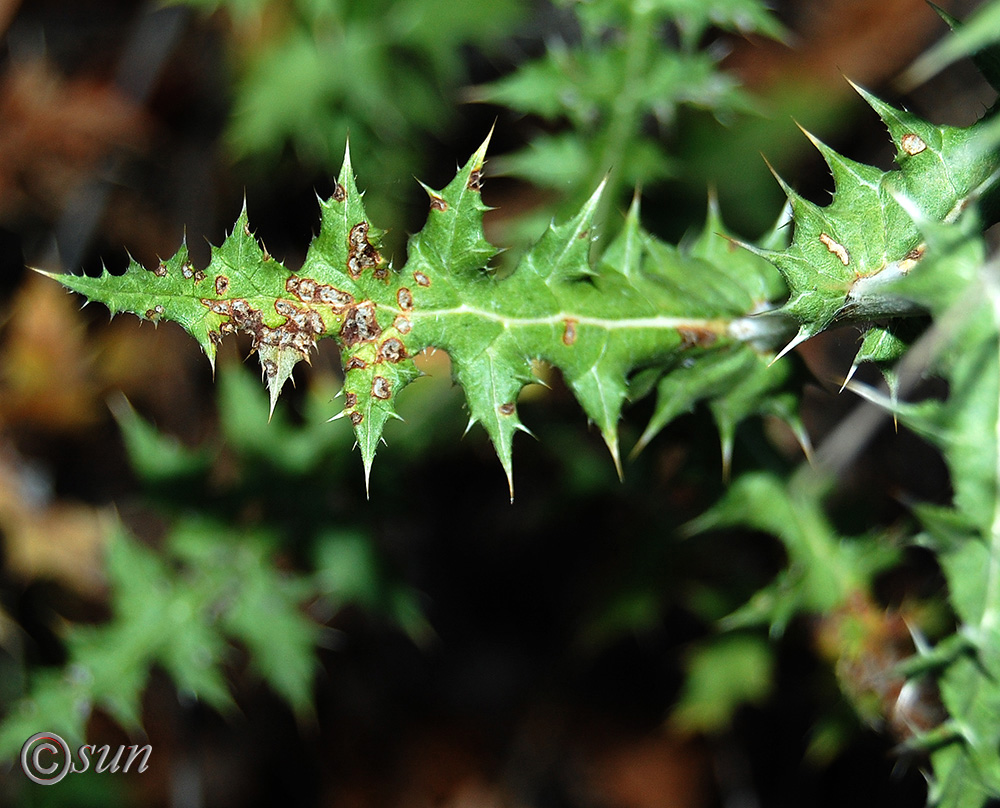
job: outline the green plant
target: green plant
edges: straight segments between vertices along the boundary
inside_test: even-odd
[[[968,128],[932,124],[859,90],[890,131],[898,168],[886,171],[852,161],[813,138],[837,186],[830,205],[818,207],[785,185],[789,210],[770,234],[752,243],[727,233],[713,202],[701,234],[678,247],[663,243],[640,225],[638,196],[608,243],[594,239],[604,186],[502,272],[491,265],[497,251],[482,234],[485,142],[442,190],[427,188],[429,216],[397,268],[384,253],[380,229],[368,218],[347,153],[331,198],[321,203],[321,227],[300,270],[288,270],[255,240],[246,209],[207,267],[192,266],[186,249],[146,270],[133,261],[123,275],[56,276],[60,282],[91,299],[155,322],[180,322],[213,361],[227,334],[246,333],[259,357],[274,414],[279,394],[296,365],[328,337],[339,346],[344,373],[343,408],[332,416],[350,420],[360,449],[367,486],[385,425],[397,416],[398,394],[420,375],[414,358],[428,347],[446,350],[470,411],[469,427],[480,422],[493,442],[513,495],[513,436],[526,428],[517,409],[520,390],[537,380],[535,362],[553,365],[602,435],[621,474],[618,430],[624,405],[656,392],[651,418],[635,446],[641,450],[673,419],[703,402],[719,427],[725,474],[732,466],[737,425],[756,416],[778,416],[809,446],[797,413],[802,376],[793,348],[835,326],[861,326],[865,335],[847,377],[852,389],[877,402],[940,449],[951,474],[954,506],[915,506],[922,528],[909,538],[874,529],[856,538],[837,525],[824,506],[836,483],[830,443],[821,447],[816,466],[739,473],[721,499],[683,530],[689,537],[735,526],[779,537],[789,563],[773,582],[723,618],[724,633],[691,656],[692,677],[673,718],[681,725],[706,730],[723,724],[737,703],[766,691],[769,666],[763,636],[779,637],[797,614],[821,615],[819,636],[848,696],[867,720],[887,723],[910,748],[930,753],[932,804],[973,807],[1000,797],[1000,541],[1000,436],[1000,291],[982,232],[1000,213],[1000,128],[995,107]],[[293,670],[281,673],[268,661],[278,645],[271,632],[248,630],[232,600],[213,633],[186,638],[217,650],[232,635],[245,641],[264,676],[296,707],[304,706],[311,629],[289,606],[306,591],[300,581],[276,581],[265,567],[260,589],[282,595],[275,615]],[[911,543],[930,548],[944,572],[954,624],[930,644],[915,626],[915,649],[875,595],[875,581]],[[185,542],[193,529],[182,521],[165,552],[194,573],[181,583],[139,552],[130,563],[203,611],[232,581],[210,574],[214,530],[228,543],[222,527],[200,530],[198,541]],[[601,143],[642,142],[634,131],[644,106],[633,98],[621,134],[613,93],[590,101],[605,117],[602,133],[586,132],[588,116],[571,111],[572,136],[604,155]],[[685,17],[687,4],[666,3],[655,12],[673,14],[687,54],[710,22],[732,23],[745,8],[753,27],[774,32],[754,3],[718,4],[718,17]],[[158,659],[180,683],[217,704],[225,700],[213,666],[193,681],[188,649],[148,648],[136,668]],[[561,80],[571,61],[564,54],[493,88],[495,99],[521,105],[542,71]],[[627,11],[635,24],[649,7],[595,2],[583,20],[587,37]],[[916,378],[929,371],[948,381],[948,397],[906,404]],[[881,366],[891,384],[888,396],[849,380],[865,361]],[[613,190],[655,174],[662,162],[647,163],[638,159],[610,181]],[[122,720],[135,720],[134,705],[117,703],[101,685],[88,698],[105,700]],[[987,49],[976,60],[994,87],[1000,81],[994,52]],[[724,659],[752,660],[753,677],[733,677]],[[920,693],[935,682],[946,714],[939,717]],[[118,650],[127,646],[111,623],[103,641]],[[126,435],[138,442],[142,428],[125,413]],[[608,169],[602,156],[573,178]],[[726,92],[711,103],[724,112],[733,98]],[[631,75],[617,55],[612,77]],[[244,551],[258,561],[263,551],[250,541]],[[301,446],[306,455],[323,441],[318,436]],[[178,474],[196,460],[179,458]],[[127,575],[114,581],[127,594]]]

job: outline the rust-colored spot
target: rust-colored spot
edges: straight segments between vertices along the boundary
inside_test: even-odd
[[[345,394],[345,406],[349,409],[353,409],[357,404],[357,396],[354,392],[349,392]]]
[[[382,343],[379,350],[379,354],[380,358],[391,363],[396,363],[407,356],[405,347],[399,339],[393,338],[389,338]]]
[[[379,399],[385,400],[391,397],[391,386],[388,380],[381,376],[375,376],[372,385],[372,396]]]
[[[562,342],[567,346],[573,345],[576,340],[577,334],[576,328],[577,324],[577,321],[573,319],[567,319],[563,321],[565,324],[564,333],[562,337]]]
[[[235,333],[236,329],[231,321],[225,321],[220,324],[220,331],[222,335],[227,335]]]
[[[354,426],[358,426],[363,420],[363,414],[356,411],[351,413],[349,417],[351,421]]]
[[[344,202],[346,199],[346,191],[343,185],[337,182],[334,187],[332,197],[335,201],[340,202]]]
[[[850,257],[846,248],[831,237],[825,233],[821,233],[819,239],[826,247],[834,255],[846,266],[850,264]]]
[[[161,262],[152,270],[154,275],[158,277],[166,277],[167,273],[166,265],[162,262]]]
[[[278,365],[272,360],[265,360],[263,363],[264,372],[267,378],[274,378],[278,372]]]
[[[345,373],[355,369],[367,369],[367,363],[361,358],[356,356],[352,356],[345,366]]]
[[[248,221],[246,222],[243,227],[243,231],[246,236],[251,236],[251,232]]]
[[[423,287],[428,287],[431,285],[431,281],[427,275],[420,271],[416,271],[412,274],[417,284]]]
[[[202,270],[198,270],[194,272],[194,279],[195,283],[200,283],[205,280],[205,274]]]
[[[515,410],[515,402],[507,402],[498,406],[498,410],[501,414],[505,416],[509,416],[513,414]]]
[[[917,134],[911,133],[907,133],[901,139],[901,148],[908,155],[913,156],[922,152],[927,148],[927,144]]]
[[[181,267],[182,276],[186,279],[192,279],[195,273],[190,263],[188,262],[184,262]]]
[[[157,321],[164,312],[165,310],[162,305],[157,304],[152,308],[147,310],[145,313],[146,318],[153,321]]]
[[[381,279],[387,277],[388,273],[387,267],[380,267],[381,258],[380,253],[368,242],[369,224],[363,221],[353,226],[349,234],[348,239],[349,254],[347,264],[350,275],[354,278],[358,278],[366,268],[374,268],[376,277]]]
[[[706,348],[711,346],[717,340],[717,334],[713,331],[706,328],[694,327],[682,327],[677,329],[682,341],[682,349],[687,349],[693,347]]]
[[[404,310],[411,310],[413,307],[413,299],[411,291],[405,287],[401,287],[397,293],[397,302],[399,307]]]
[[[359,343],[376,339],[381,335],[382,331],[376,320],[374,304],[369,301],[348,308],[344,322],[340,330],[340,336],[345,346],[350,347]]]
[[[430,197],[430,206],[431,210],[444,211],[448,210],[448,204],[442,197],[432,194]]]
[[[470,174],[467,184],[467,188],[478,193],[482,188],[482,168],[480,167],[473,170]]]
[[[412,322],[406,317],[400,315],[395,318],[393,325],[400,334],[407,335],[412,329]]]
[[[222,333],[215,331],[209,331],[208,334],[210,340],[216,347],[220,345],[222,341]]]
[[[223,296],[228,292],[229,286],[229,280],[227,276],[220,275],[215,278],[215,286],[216,294]]]
[[[586,239],[589,235],[589,229],[585,229],[579,233],[577,237],[579,239]]]

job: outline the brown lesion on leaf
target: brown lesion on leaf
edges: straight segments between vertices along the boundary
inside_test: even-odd
[[[346,347],[351,347],[363,342],[369,342],[378,338],[383,332],[376,319],[374,302],[364,301],[348,309],[344,322],[339,333],[341,340]]]
[[[363,414],[356,411],[351,413],[349,417],[351,421],[354,426],[358,426],[363,420]]]
[[[165,310],[163,306],[157,303],[153,308],[146,310],[145,314],[145,318],[154,322],[158,321]]]
[[[343,185],[337,182],[334,187],[332,195],[333,200],[340,203],[344,202],[347,196],[346,191]]]
[[[295,296],[301,301],[307,303],[313,303],[317,302],[331,306],[335,314],[341,314],[356,301],[352,295],[331,285],[318,283],[311,278],[302,278],[293,275],[286,280],[285,287],[287,291]]]
[[[385,361],[392,363],[396,363],[407,357],[407,353],[405,347],[401,341],[394,337],[390,337],[383,342],[379,349],[379,359]]]
[[[200,283],[205,280],[205,273],[201,270],[195,270],[193,278],[196,284]]]
[[[413,297],[411,292],[407,287],[403,287],[398,290],[396,297],[399,308],[405,311],[410,311],[413,307]]]
[[[848,250],[826,233],[819,234],[819,240],[823,243],[827,250],[833,254],[841,261],[844,266],[848,266],[850,262],[850,256]]]
[[[365,370],[368,366],[367,363],[361,358],[353,355],[346,364],[344,368],[346,372],[357,369]]]
[[[231,333],[235,330],[252,335],[254,351],[263,345],[283,349],[292,349],[306,356],[316,343],[316,337],[326,329],[318,311],[299,309],[286,300],[275,301],[275,311],[286,318],[285,322],[274,328],[264,324],[262,311],[252,307],[246,299],[238,298],[230,300],[201,299],[201,303],[214,313],[229,318],[227,322],[221,323],[218,335],[220,341],[224,333]]]
[[[157,277],[162,278],[167,276],[167,268],[165,264],[161,261],[153,268],[152,273]]]
[[[374,247],[368,241],[369,226],[368,222],[363,221],[353,226],[349,233],[348,240],[349,251],[347,265],[349,274],[354,278],[359,278],[365,269],[372,268],[374,277],[378,279],[384,279],[388,277],[388,268],[382,265],[382,257]]]
[[[577,321],[574,319],[568,318],[563,321],[565,325],[562,339],[563,345],[570,346],[575,343],[577,336]]]
[[[215,290],[217,295],[224,296],[228,292],[229,286],[229,278],[223,275],[218,275],[215,279]]]
[[[498,410],[501,414],[505,416],[509,416],[513,414],[515,410],[515,402],[507,402],[498,406]]]
[[[395,318],[393,325],[394,327],[400,334],[405,335],[409,333],[412,329],[412,323],[408,318],[402,315],[400,315]]]
[[[418,270],[413,273],[414,279],[419,286],[426,287],[430,287],[431,281],[429,277],[424,273]]]
[[[481,166],[474,169],[470,174],[467,184],[467,188],[475,192],[480,192],[482,188],[482,168]]]
[[[195,272],[190,262],[188,261],[184,261],[181,267],[181,273],[184,278],[189,280],[194,278]]]
[[[265,360],[262,364],[264,375],[269,379],[276,377],[278,372],[278,365],[272,360]]]
[[[586,239],[589,235],[589,229],[584,229],[578,234],[577,238],[581,240]]]
[[[443,212],[448,210],[448,204],[443,198],[435,194],[430,194],[430,209]]]
[[[372,396],[381,400],[386,400],[390,398],[391,394],[391,386],[389,382],[385,377],[379,376],[375,376],[372,383]]]
[[[927,148],[926,142],[918,135],[914,133],[906,133],[901,139],[901,148],[908,156],[913,156],[922,152]]]
[[[909,273],[917,263],[921,260],[925,253],[926,249],[926,244],[921,244],[909,251],[899,263],[899,271],[903,274]]]
[[[252,235],[251,232],[248,222],[245,222],[243,227],[243,231],[245,235],[249,237]]]
[[[689,326],[676,329],[682,341],[681,349],[686,350],[690,348],[707,348],[714,344],[718,336],[715,332],[707,328]]]
[[[345,394],[345,407],[348,409],[354,409],[357,405],[357,396],[354,392],[349,392]]]

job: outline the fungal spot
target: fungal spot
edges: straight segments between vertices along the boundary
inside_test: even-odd
[[[146,318],[155,322],[155,321],[159,320],[160,316],[164,313],[165,309],[162,305],[157,304],[157,305],[150,309],[148,309],[145,313]]]
[[[346,198],[346,191],[343,185],[337,182],[334,187],[332,197],[335,201],[340,202],[344,202]]]
[[[706,328],[692,327],[682,327],[677,329],[678,333],[682,341],[681,349],[685,350],[693,347],[704,348],[710,347],[717,340],[717,334],[713,331]]]
[[[448,209],[448,205],[446,201],[439,196],[431,194],[430,199],[430,209],[444,212]]]
[[[564,320],[565,326],[564,333],[562,337],[562,342],[567,346],[573,345],[577,336],[576,326],[578,321],[571,319]]]
[[[251,232],[247,221],[244,225],[243,230],[246,236],[251,236]]]
[[[208,335],[210,340],[216,347],[220,345],[222,341],[222,333],[214,331],[209,331]]]
[[[209,308],[212,312],[230,318],[220,325],[219,340],[223,333],[228,334],[238,330],[252,336],[253,342],[252,346],[255,351],[262,345],[282,349],[291,349],[305,356],[316,344],[316,335],[323,332],[323,323],[317,312],[298,310],[285,300],[275,301],[275,311],[289,319],[275,329],[264,324],[261,310],[252,307],[246,299],[220,300],[201,299],[201,303]]]
[[[395,363],[406,357],[406,352],[405,347],[401,341],[395,338],[390,338],[384,341],[380,347],[379,354],[380,358],[391,363]]]
[[[200,283],[205,280],[205,274],[202,270],[197,270],[194,274],[194,279],[195,283]]]
[[[404,335],[409,334],[412,328],[411,320],[401,315],[395,318],[393,325],[399,333]]]
[[[157,277],[166,277],[167,273],[167,269],[164,263],[160,262],[153,270],[153,274]]]
[[[902,274],[907,274],[923,256],[926,250],[926,245],[921,244],[909,251],[899,263],[898,267]]]
[[[363,414],[359,412],[355,411],[350,414],[350,420],[354,426],[358,426],[363,420]]]
[[[368,241],[369,224],[363,221],[354,226],[350,231],[348,239],[349,254],[347,264],[350,275],[354,278],[360,277],[365,268],[373,268],[375,278],[387,278],[387,267],[378,267],[382,259],[378,252]]]
[[[846,266],[850,264],[850,257],[846,248],[837,242],[826,233],[821,233],[819,239],[826,247],[833,254]]]
[[[505,416],[509,416],[513,414],[515,410],[515,402],[508,402],[498,406],[498,410],[501,414]]]
[[[374,304],[367,301],[349,308],[339,334],[345,346],[350,347],[362,342],[366,342],[376,339],[381,335],[382,331],[376,320]]]
[[[181,268],[182,276],[186,279],[192,279],[194,276],[194,270],[189,262],[184,262]]]
[[[348,293],[328,285],[322,285],[318,287],[317,296],[321,302],[330,305],[336,310],[343,310],[350,306],[354,301],[353,296]]]
[[[413,299],[412,294],[408,288],[402,286],[397,293],[397,302],[399,307],[404,310],[410,310],[413,306]]]
[[[357,396],[354,392],[349,392],[345,394],[345,406],[349,409],[353,409],[357,404]]]
[[[416,271],[412,274],[417,284],[423,287],[429,287],[431,284],[431,282],[427,275],[420,271]]]
[[[927,144],[917,135],[913,133],[907,133],[901,139],[901,148],[908,155],[913,156],[922,152],[927,148]]]
[[[577,238],[581,240],[586,239],[589,235],[589,230],[585,229],[578,234]]]
[[[375,376],[372,385],[372,396],[381,400],[385,400],[391,397],[391,386],[387,379],[381,376]]]
[[[265,374],[268,379],[274,378],[278,372],[278,366],[273,360],[265,360],[263,363],[263,369]]]
[[[467,184],[467,189],[477,192],[481,191],[482,185],[482,166],[473,170],[470,174]]]
[[[229,280],[226,276],[220,275],[215,278],[215,288],[216,292],[219,296],[223,296],[227,293],[229,286]]]
[[[367,369],[367,363],[359,357],[353,356],[347,363],[345,367],[345,372],[347,372],[356,369]]]

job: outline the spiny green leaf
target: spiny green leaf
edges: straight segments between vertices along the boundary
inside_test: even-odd
[[[988,118],[966,128],[933,125],[884,102],[860,88],[856,88],[884,121],[895,145],[898,170],[886,172],[847,159],[817,139],[809,136],[828,164],[836,186],[831,203],[823,208],[804,199],[779,178],[792,208],[795,226],[792,242],[780,250],[746,246],[774,263],[786,280],[791,294],[781,311],[799,322],[799,332],[784,351],[834,325],[914,312],[915,304],[887,291],[893,282],[912,271],[926,251],[920,232],[904,204],[934,222],[952,219],[994,185],[1000,154],[981,147],[980,136],[992,126]]]
[[[198,339],[211,359],[224,333],[249,332],[264,369],[273,406],[284,380],[323,336],[338,342],[345,374],[343,410],[337,416],[351,419],[367,477],[387,420],[396,416],[396,396],[419,374],[412,358],[427,347],[448,351],[454,376],[465,392],[472,424],[481,423],[491,439],[512,487],[513,435],[527,430],[516,411],[519,391],[534,380],[533,363],[542,360],[558,368],[588,416],[600,430],[620,470],[617,428],[625,400],[645,394],[661,379],[678,370],[680,385],[665,381],[660,404],[643,444],[674,415],[701,400],[710,400],[729,456],[736,423],[752,414],[774,413],[790,421],[800,435],[793,401],[781,393],[788,380],[787,368],[769,368],[775,334],[786,333],[787,318],[772,311],[785,293],[781,278],[766,261],[736,246],[726,233],[713,203],[702,235],[679,248],[663,244],[640,227],[636,200],[620,232],[593,266],[590,259],[600,187],[570,220],[552,224],[507,277],[500,279],[488,265],[497,251],[483,236],[480,189],[486,142],[443,190],[427,189],[430,210],[425,226],[411,238],[405,265],[397,270],[379,253],[379,231],[368,221],[347,154],[332,198],[321,203],[321,226],[301,270],[294,274],[267,256],[253,239],[244,210],[231,236],[214,253],[208,271],[193,270],[183,251],[149,273],[133,263],[123,276],[94,279],[61,276],[67,285],[107,304],[113,311],[129,310],[151,319],[176,319]],[[728,384],[684,383],[689,368],[701,361],[727,369]]]

